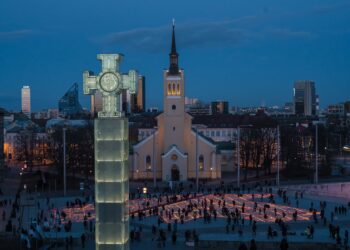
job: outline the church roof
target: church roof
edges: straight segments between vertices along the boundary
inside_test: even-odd
[[[171,53],[169,54],[174,55],[178,55],[177,51],[176,50],[176,46],[175,31],[175,26],[173,23],[172,36],[172,40],[171,49]]]
[[[173,20],[172,33],[172,37],[171,50],[169,56],[170,63],[169,70],[169,74],[172,75],[177,75],[179,72],[178,60],[178,56],[179,56],[176,49],[175,29],[175,24]]]
[[[193,117],[192,124],[199,124],[204,125],[209,128],[236,128],[239,126],[244,126],[251,125],[258,128],[261,127],[277,127],[277,121],[271,117],[266,115],[258,114],[254,116],[248,115],[243,115],[221,114],[215,114],[213,115],[192,115]]]

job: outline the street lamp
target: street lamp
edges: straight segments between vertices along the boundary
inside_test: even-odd
[[[66,132],[67,128],[65,127],[63,127],[63,188],[64,196],[66,196]]]
[[[240,128],[238,125],[237,132],[237,186],[239,189],[240,185]]]
[[[199,190],[199,173],[198,169],[199,171],[198,166],[198,126],[194,127],[196,128],[196,189],[198,193]]]
[[[318,166],[318,126],[319,122],[317,120],[315,123],[314,121],[315,129],[315,173],[314,180],[315,184],[318,184],[319,175]]]
[[[277,168],[276,183],[278,187],[280,184],[280,128],[278,124],[277,129]]]
[[[155,189],[157,184],[156,181],[156,171],[155,156],[155,136],[156,130],[154,130],[153,133],[153,149],[152,153],[153,153],[152,159],[153,157],[152,161],[153,165],[152,163],[153,167],[153,184]]]

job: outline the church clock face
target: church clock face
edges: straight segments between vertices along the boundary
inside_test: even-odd
[[[173,154],[171,157],[172,160],[174,161],[178,160],[176,159],[178,158],[176,154]]]
[[[105,73],[101,76],[100,81],[100,86],[103,90],[107,92],[111,92],[115,90],[119,87],[119,79],[117,75],[113,73]]]

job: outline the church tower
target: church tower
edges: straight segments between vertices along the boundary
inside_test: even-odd
[[[172,29],[171,45],[169,56],[169,67],[163,71],[163,102],[164,100],[163,112],[156,117],[157,121],[157,126],[156,131],[133,146],[133,176],[137,179],[153,179],[155,184],[157,179],[161,179],[164,181],[185,181],[191,178],[220,178],[220,163],[217,163],[217,152],[216,145],[207,140],[202,136],[195,132],[192,127],[192,116],[185,112],[185,91],[184,70],[179,67],[179,55],[176,48],[175,29],[175,25],[173,22]]]
[[[171,48],[169,56],[169,68],[166,70],[164,70],[164,108],[165,141],[165,150],[176,142],[180,148],[184,148],[183,135],[184,137],[184,125],[183,127],[185,116],[185,104],[184,71],[179,68],[179,64],[178,60],[179,56],[176,49],[175,30],[175,25],[173,21],[172,32],[172,37]]]

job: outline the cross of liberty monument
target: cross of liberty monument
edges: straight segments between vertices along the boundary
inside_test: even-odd
[[[102,71],[96,76],[90,71],[83,72],[84,90],[84,94],[90,95],[99,90],[102,94],[102,108],[94,122],[95,171],[95,200],[96,220],[95,241],[97,250],[129,250],[129,212],[127,206],[129,195],[129,184],[128,180],[129,176],[128,161],[129,146],[128,135],[128,120],[121,111],[119,99],[122,90],[128,89],[132,94],[136,92],[138,76],[136,70],[131,70],[126,74],[119,73],[119,64],[123,58],[123,54],[100,54],[96,56],[102,63]]]
[[[129,90],[132,94],[136,92],[137,80],[137,72],[134,70],[130,70],[128,74],[121,74],[119,71],[119,65],[123,58],[123,54],[98,54],[96,59],[101,60],[102,64],[102,72],[97,76],[92,75],[92,72],[86,70],[83,75],[84,87],[84,94],[91,95],[98,89],[102,94],[102,106],[103,110],[98,113],[98,117],[121,117],[122,115],[120,111],[119,103],[119,99],[121,91],[125,89]]]

